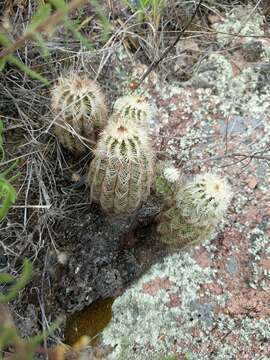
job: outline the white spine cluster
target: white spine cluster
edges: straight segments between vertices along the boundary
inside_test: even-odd
[[[226,179],[221,178],[215,174],[211,173],[204,173],[206,174],[197,175],[195,179],[179,190],[176,196],[176,207],[181,210],[182,214],[190,223],[202,225],[207,225],[211,224],[215,225],[222,220],[226,212],[232,197],[232,191]]]
[[[174,183],[178,181],[179,181],[180,177],[180,171],[175,166],[171,165],[166,167],[165,167],[163,171],[164,178],[170,183]]]

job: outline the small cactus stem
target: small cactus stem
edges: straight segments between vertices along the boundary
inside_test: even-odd
[[[186,218],[182,216],[181,212],[176,206],[172,206],[171,208],[162,212],[158,219],[159,224],[158,225],[157,230],[160,236],[160,241],[170,247],[177,248],[184,248],[184,247],[196,244],[209,238],[214,234],[215,230],[215,226],[211,225],[204,225],[200,226],[189,223]]]
[[[90,195],[92,200],[99,202],[104,211],[109,214],[130,214],[146,199],[150,192],[150,188],[153,176],[153,152],[147,136],[143,130],[136,126],[128,124],[124,119],[115,114],[112,117],[103,132],[95,150],[95,157],[90,165],[88,177],[88,182],[90,186]]]
[[[184,185],[179,184],[174,201],[165,205],[158,219],[158,225],[157,230],[160,235],[161,242],[171,246],[182,248],[182,247],[200,242],[209,238],[215,233],[216,225],[223,220],[232,197],[232,192],[230,187],[226,180],[212,173],[206,173],[201,175],[197,175],[194,180]]]
[[[181,182],[181,177],[180,172],[175,166],[170,163],[166,162],[161,162],[158,166],[157,170],[157,174],[155,182],[155,189],[157,193],[163,195],[161,196],[169,197],[173,197],[173,195],[180,184]]]
[[[223,219],[225,215],[232,197],[232,192],[227,180],[212,173],[204,173],[196,176],[193,181],[192,181],[178,191],[176,198],[176,206],[181,210],[182,214],[190,223],[204,226],[210,224],[215,225]]]
[[[95,143],[97,134],[107,123],[107,110],[104,97],[98,85],[94,81],[89,79],[84,75],[80,75],[72,73],[69,77],[60,77],[57,83],[52,90],[52,109],[58,116],[55,133],[59,139],[60,143],[71,151],[77,153],[83,153],[87,148],[79,138],[84,138],[90,142],[88,143]]]
[[[114,113],[119,113],[124,119],[132,124],[136,124],[136,125],[145,127],[149,127],[149,124],[152,117],[152,111],[147,101],[145,101],[143,96],[136,96],[128,95],[118,98],[114,105]]]

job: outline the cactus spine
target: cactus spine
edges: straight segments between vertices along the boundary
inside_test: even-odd
[[[201,175],[197,175],[194,180],[182,187],[179,187],[175,197],[175,202],[169,208],[163,210],[159,219],[158,232],[160,233],[162,242],[168,244],[181,247],[190,244],[199,242],[210,236],[214,231],[216,226],[224,217],[232,196],[232,192],[226,180],[221,178],[214,174],[210,173],[206,173]]]
[[[88,180],[90,187],[90,191],[91,199],[100,203],[105,212],[112,214],[132,213],[149,194],[153,170],[153,153],[147,136],[143,130],[137,127],[126,123],[126,121],[118,115],[113,115],[103,132],[95,150],[95,157],[91,163],[88,176]]]
[[[87,146],[91,145],[95,142],[98,131],[106,125],[107,119],[107,111],[104,98],[98,85],[92,80],[88,79],[85,75],[72,74],[68,77],[60,77],[52,92],[52,107],[54,111],[58,113],[57,122],[55,132],[60,142],[65,147],[71,151],[80,154],[84,152],[87,148],[82,141],[82,137]]]
[[[129,122],[129,123],[144,127],[149,127],[149,122],[152,116],[152,112],[148,102],[146,102],[142,96],[133,96],[127,95],[129,96],[124,96],[117,99],[114,105],[114,112],[120,114],[122,118]]]

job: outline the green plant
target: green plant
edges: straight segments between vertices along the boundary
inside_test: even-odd
[[[22,273],[16,280],[13,276],[6,273],[1,273],[0,276],[0,284],[12,284],[9,290],[6,294],[0,294],[0,303],[7,303],[15,298],[19,291],[23,289],[29,281],[32,275],[32,265],[26,258],[23,263],[23,268]]]
[[[135,124],[139,126],[143,126],[148,127],[152,116],[152,112],[150,107],[147,101],[146,102],[142,96],[133,96],[127,95],[129,96],[124,96],[117,99],[114,105],[114,112],[120,114],[128,123]]]
[[[6,292],[0,294],[0,360],[6,359],[6,354],[10,360],[32,360],[36,358],[34,354],[47,354],[50,352],[38,345],[50,334],[58,328],[60,321],[56,321],[53,325],[50,326],[48,330],[40,334],[25,339],[21,338],[12,319],[7,303],[14,299],[22,289],[24,289],[27,284],[31,279],[33,270],[31,262],[29,260],[25,259],[23,263],[21,275],[17,278],[7,273],[0,273],[0,286],[7,286],[9,287]],[[55,356],[49,358],[53,360],[63,360],[59,357]],[[54,351],[51,352],[54,356]]]
[[[163,243],[178,247],[182,247],[203,241],[211,236],[214,232],[216,225],[223,219],[231,199],[232,195],[231,189],[226,180],[221,178],[214,174],[210,173],[197,175],[194,180],[178,188],[173,202],[163,209],[159,217],[159,222],[157,230]]]
[[[95,143],[97,134],[107,123],[107,110],[104,97],[100,88],[95,82],[89,79],[84,75],[72,74],[68,77],[60,77],[57,82],[52,91],[52,107],[56,114],[57,122],[55,132],[63,146],[75,153],[80,154],[84,152],[87,148],[83,143],[80,138],[85,138],[82,140],[91,144]]]
[[[144,130],[134,125],[127,124],[125,120],[118,115],[113,115],[103,133],[97,145],[95,152],[95,157],[91,163],[88,176],[88,180],[91,191],[91,199],[100,203],[102,208],[109,214],[128,214],[134,211],[141,203],[149,195],[153,172],[153,152],[149,143],[149,140]]]
[[[137,14],[137,18],[139,22],[148,21],[149,21],[154,25],[157,30],[160,22],[160,18],[162,11],[166,5],[166,0],[124,0],[124,3],[129,6],[131,10]]]
[[[14,176],[8,179],[7,178],[8,174],[16,167],[17,163],[15,161],[9,168],[2,172],[0,172],[0,220],[2,220],[7,214],[11,206],[15,203],[16,199],[16,191],[14,188],[11,184],[11,182],[15,180],[19,175],[19,173],[18,173]],[[0,144],[1,162],[3,162],[5,155],[3,147],[3,130],[4,128],[3,123],[0,119]]]
[[[206,239],[211,236],[214,230],[214,226],[210,225],[200,226],[202,225],[195,225],[188,222],[186,218],[182,216],[182,211],[173,205],[168,209],[162,211],[158,219],[158,225],[157,230],[160,236],[161,242],[170,246],[178,248],[182,248],[187,245],[191,245],[197,243]]]
[[[0,32],[0,44],[3,48],[0,52],[0,71],[3,70],[6,64],[10,63],[16,66],[23,72],[47,85],[49,84],[49,81],[44,77],[23,63],[17,56],[12,54],[27,42],[31,40],[35,41],[37,45],[41,50],[41,54],[46,58],[48,55],[48,50],[44,41],[44,38],[52,34],[59,24],[63,24],[66,29],[73,35],[73,37],[82,43],[86,49],[90,50],[93,48],[92,45],[86,37],[79,31],[80,27],[69,18],[69,14],[73,11],[80,8],[87,0],[71,0],[69,3],[64,0],[49,0],[49,2],[40,3],[35,14],[32,18],[29,24],[23,33],[16,39],[12,41],[8,33],[4,32]],[[95,0],[90,0],[101,22],[102,30],[101,36],[103,41],[106,40],[111,29],[111,25],[102,11],[99,3]]]
[[[17,174],[8,180],[5,178],[8,174],[16,165],[16,163],[9,168],[0,174],[0,220],[4,218],[7,214],[11,206],[15,203],[16,199],[16,191],[12,185],[11,184],[12,181],[17,178],[19,174]]]

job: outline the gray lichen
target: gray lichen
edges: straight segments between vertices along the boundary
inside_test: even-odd
[[[203,311],[204,315],[201,318],[195,315],[202,310],[202,305],[196,305],[197,301],[197,292],[202,284],[212,279],[214,275],[215,271],[209,268],[201,268],[192,258],[189,254],[176,254],[166,257],[163,263],[154,265],[151,269],[149,273],[142,277],[137,284],[128,289],[123,295],[114,302],[113,307],[113,318],[107,329],[103,332],[103,342],[116,348],[109,359],[119,359],[123,350],[126,355],[126,359],[140,359],[145,360],[146,356],[166,353],[170,350],[171,344],[175,341],[192,342],[192,336],[191,330],[195,323],[198,323],[202,330],[207,332],[211,326],[211,322],[213,306],[209,304]],[[160,277],[165,278],[171,283],[170,290],[159,289],[154,296],[143,291],[143,285]],[[181,301],[181,307],[169,307],[170,294],[179,294]]]
[[[264,17],[260,15],[255,11],[254,15],[254,7],[250,6],[237,6],[229,13],[225,17],[224,21],[214,24],[214,27],[217,32],[216,36],[219,43],[223,45],[226,45],[230,43],[235,43],[241,41],[245,37],[251,39],[248,37],[259,36],[263,36],[264,32],[262,27],[264,22]]]
[[[270,271],[264,269],[260,263],[263,254],[270,255],[270,240],[262,230],[255,228],[250,234],[249,238],[250,246],[249,251],[251,255],[250,263],[252,268],[252,278],[250,282],[251,287],[256,289],[261,288],[266,291],[269,291],[270,287]]]

